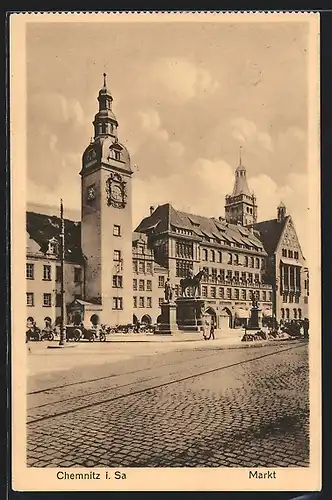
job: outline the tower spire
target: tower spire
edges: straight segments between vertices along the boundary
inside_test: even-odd
[[[107,75],[104,71],[103,76],[104,82],[103,87],[106,88],[107,88]]]
[[[239,146],[239,166],[242,166],[242,146]]]

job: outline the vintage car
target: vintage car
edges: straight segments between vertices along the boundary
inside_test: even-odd
[[[26,340],[29,341],[33,340],[37,341],[41,341],[42,339],[42,334],[40,328],[39,328],[34,324],[29,326],[26,332]]]
[[[95,327],[87,328],[82,324],[78,325],[66,325],[66,331],[67,341],[72,340],[77,342],[81,340],[81,339],[85,339],[93,343],[95,340],[106,341],[106,335],[103,329]]]

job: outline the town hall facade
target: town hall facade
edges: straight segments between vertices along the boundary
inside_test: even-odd
[[[157,323],[161,312],[160,306],[164,299],[164,286],[168,276],[173,286],[175,298],[180,295],[180,279],[203,269],[204,276],[200,285],[206,311],[214,317],[217,328],[234,328],[245,324],[250,316],[252,293],[257,298],[263,319],[273,318],[288,320],[308,317],[309,274],[292,219],[283,203],[279,205],[275,219],[259,222],[257,198],[250,192],[246,176],[246,170],[241,161],[235,172],[234,190],[225,200],[225,217],[206,217],[177,210],[169,203],[149,208],[147,215],[133,232],[132,221],[132,171],[129,151],[118,139],[118,122],[113,111],[113,98],[107,87],[105,74],[104,83],[98,95],[98,110],[93,120],[94,136],[82,155],[81,180],[81,221],[65,220],[65,300],[67,307],[67,322],[71,322],[71,313],[78,305],[84,312],[84,322],[88,324],[92,315],[97,315],[100,321],[111,326],[136,322]],[[60,218],[27,210],[27,234],[26,291],[27,317],[32,317],[41,328],[47,317],[54,323],[59,320],[61,302],[60,285],[59,239],[61,223]]]

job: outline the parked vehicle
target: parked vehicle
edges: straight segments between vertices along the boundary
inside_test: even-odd
[[[39,340],[47,340],[51,341],[54,340],[55,336],[55,330],[49,326],[50,327],[45,327],[41,332],[41,339]]]
[[[41,341],[42,339],[42,334],[40,329],[34,324],[30,326],[26,332],[26,340],[28,341],[32,340],[37,341]]]
[[[82,324],[80,325],[67,325],[66,328],[67,341],[73,340],[77,342],[81,340],[81,339],[85,339],[93,343],[95,340],[106,341],[106,335],[105,331],[101,328],[87,328]]]

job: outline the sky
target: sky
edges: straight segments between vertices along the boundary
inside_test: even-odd
[[[246,166],[249,188],[257,194],[258,220],[275,218],[278,203],[283,200],[293,219],[305,254],[307,246],[308,172],[308,25],[304,23],[235,23],[57,23],[32,23],[27,26],[27,84],[28,202],[57,207],[62,196],[66,215],[79,219],[82,154],[93,135],[92,121],[97,110],[97,94],[103,83],[103,72],[107,72],[107,84],[113,96],[113,110],[119,123],[118,137],[130,152],[133,168],[133,227],[137,226],[141,219],[149,214],[149,207],[169,202],[177,209],[213,217],[224,216],[224,198],[233,188],[235,170],[239,163],[239,149],[242,145],[242,163]]]

